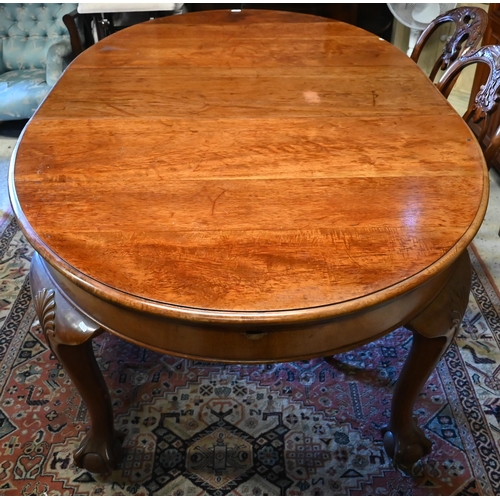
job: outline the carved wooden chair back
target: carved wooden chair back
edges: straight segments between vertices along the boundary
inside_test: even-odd
[[[453,22],[455,25],[455,30],[447,42],[442,53],[436,62],[429,75],[429,77],[433,82],[439,70],[446,70],[452,62],[456,60],[460,54],[464,53],[477,47],[486,29],[488,18],[487,12],[478,7],[463,6],[450,10],[434,19],[421,34],[415,46],[411,55],[411,59],[417,62],[424,46],[430,37],[436,30],[440,26],[448,22]]]
[[[464,53],[449,67],[436,86],[444,96],[448,97],[458,76],[464,68],[473,64],[488,64],[490,71],[486,84],[482,85],[473,102],[463,116],[467,124],[471,127],[483,149],[488,168],[492,167],[491,162],[496,155],[500,147],[500,126],[495,132],[486,148],[483,143],[493,114],[497,108],[500,97],[500,46],[488,45],[475,50]]]

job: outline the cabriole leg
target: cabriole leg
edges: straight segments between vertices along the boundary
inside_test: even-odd
[[[395,387],[392,403],[390,423],[384,431],[384,447],[396,467],[407,474],[411,474],[416,463],[424,456],[431,452],[432,443],[418,426],[413,416],[413,408],[416,400],[424,385],[456,334],[459,328],[468,303],[471,284],[471,264],[466,250],[455,263],[456,269],[450,281],[431,304],[421,313],[406,325],[413,333],[413,345]]]
[[[95,473],[109,473],[116,467],[121,457],[121,443],[114,429],[112,407],[108,390],[94,356],[91,339],[102,333],[103,329],[77,311],[54,286],[39,256],[35,255],[32,262],[30,276],[35,308],[42,330],[51,349],[60,361],[85,403],[89,412],[91,423],[91,429],[74,455],[75,465]]]

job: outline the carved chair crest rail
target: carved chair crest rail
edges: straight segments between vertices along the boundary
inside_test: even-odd
[[[437,87],[444,96],[448,97],[458,76],[463,69],[473,64],[485,64],[489,66],[490,72],[486,83],[482,85],[474,100],[465,113],[463,117],[476,136],[483,150],[486,162],[489,168],[500,147],[500,127],[495,133],[487,147],[484,146],[484,141],[491,118],[498,106],[500,86],[500,46],[488,45],[461,55],[448,69],[439,81]]]
[[[439,70],[445,70],[462,54],[477,47],[486,29],[488,19],[488,15],[482,8],[466,6],[450,10],[434,19],[421,34],[412,52],[411,59],[417,63],[423,49],[434,32],[442,25],[449,22],[455,23],[455,31],[448,40],[441,54],[434,65],[429,75],[430,81],[434,81]]]

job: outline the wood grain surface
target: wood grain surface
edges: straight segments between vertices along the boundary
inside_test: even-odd
[[[203,310],[229,312],[305,310],[338,304],[355,304],[374,294],[388,298],[414,288],[450,264],[471,240],[483,219],[488,193],[487,175],[480,148],[470,130],[412,60],[387,42],[350,25],[318,17],[270,11],[214,11],[175,16],[135,26],[111,36],[85,51],[73,62],[28,125],[13,158],[10,180],[11,199],[20,224],[39,253],[66,276],[99,295],[134,307],[145,302],[191,308],[203,316]]]

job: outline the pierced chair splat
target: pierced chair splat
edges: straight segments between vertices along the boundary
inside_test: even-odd
[[[485,145],[485,141],[493,113],[497,110],[500,97],[500,46],[492,45],[487,45],[459,57],[448,69],[442,77],[437,86],[438,90],[446,97],[448,97],[461,71],[472,64],[488,64],[490,71],[486,83],[482,85],[473,102],[462,117],[474,133],[483,151],[486,163],[489,170],[500,148],[500,127],[498,127],[493,135]]]
[[[488,64],[490,71],[486,84],[482,85],[473,102],[462,117],[474,133],[483,150],[486,162],[490,169],[493,158],[497,155],[500,145],[500,127],[491,138],[487,146],[484,145],[488,128],[492,115],[496,111],[500,97],[500,46],[492,45],[487,45],[461,56],[451,65],[442,77],[437,86],[438,90],[446,97],[448,97],[458,76],[463,69],[473,64]]]
[[[460,7],[450,10],[434,19],[421,34],[412,52],[411,57],[413,61],[417,62],[425,45],[433,33],[444,23],[451,22],[455,24],[455,31],[448,40],[441,54],[434,65],[429,75],[430,81],[434,81],[439,70],[444,71],[462,54],[477,47],[486,29],[488,18],[488,14],[482,9],[478,7],[467,7]]]

